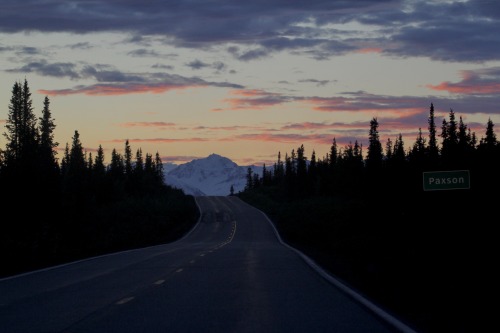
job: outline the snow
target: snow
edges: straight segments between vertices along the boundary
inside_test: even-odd
[[[235,193],[243,190],[246,184],[246,178],[248,167],[250,167],[254,173],[261,175],[262,171],[262,167],[253,166],[239,166],[228,158],[216,154],[212,154],[207,157],[193,160],[175,167],[169,166],[169,171],[165,171],[165,183],[175,188],[182,189],[184,193],[196,196],[211,195],[217,196],[220,195],[229,195],[231,186],[233,186]]]

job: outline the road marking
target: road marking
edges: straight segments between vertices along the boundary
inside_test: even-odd
[[[191,260],[190,262],[191,264],[197,262],[195,260]]]
[[[159,280],[154,283],[156,285],[160,285],[164,283],[166,281],[162,279]]]
[[[122,305],[134,299],[134,297],[129,297],[125,298],[120,300],[121,301],[116,302],[116,305]]]
[[[180,268],[175,271],[178,273],[183,271],[183,268]]]
[[[203,253],[199,255],[202,256],[202,257],[206,255]]]

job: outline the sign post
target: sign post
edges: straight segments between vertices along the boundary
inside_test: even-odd
[[[439,190],[470,189],[470,179],[469,170],[456,170],[452,171],[441,171],[423,172],[423,187],[424,191]]]

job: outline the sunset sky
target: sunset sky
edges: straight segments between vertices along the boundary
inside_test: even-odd
[[[139,147],[144,153],[159,153],[163,161],[179,164],[214,153],[230,158],[240,165],[270,165],[276,161],[278,152],[284,155],[303,145],[308,159],[314,150],[318,158],[325,156],[334,138],[340,148],[357,140],[366,152],[370,119],[377,117],[381,142],[394,141],[401,132],[406,150],[413,145],[420,127],[426,137],[430,104],[434,103],[438,130],[451,108],[479,138],[484,137],[487,120],[493,120],[497,137],[500,119],[500,0],[414,1],[258,0],[248,1],[188,0],[169,1],[153,0],[0,0],[0,126],[4,134],[12,86],[26,78],[31,89],[35,114],[41,116],[44,96],[48,96],[56,126],[55,136],[60,148],[59,159],[77,129],[84,148],[93,154],[101,144],[108,162],[114,147],[122,154],[127,138],[134,154]],[[6,145],[3,134],[0,138],[0,150]]]

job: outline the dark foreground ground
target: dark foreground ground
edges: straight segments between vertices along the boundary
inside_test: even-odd
[[[337,198],[310,198],[302,200],[278,201],[268,194],[239,194],[243,199],[264,211],[275,224],[285,241],[304,252],[333,275],[406,321],[421,333],[448,332],[484,332],[483,328],[488,326],[488,311],[484,301],[493,290],[493,268],[498,248],[493,225],[498,216],[495,200],[477,196],[472,192],[455,190],[424,193],[418,198],[402,197],[381,198],[370,201],[347,201]]]

